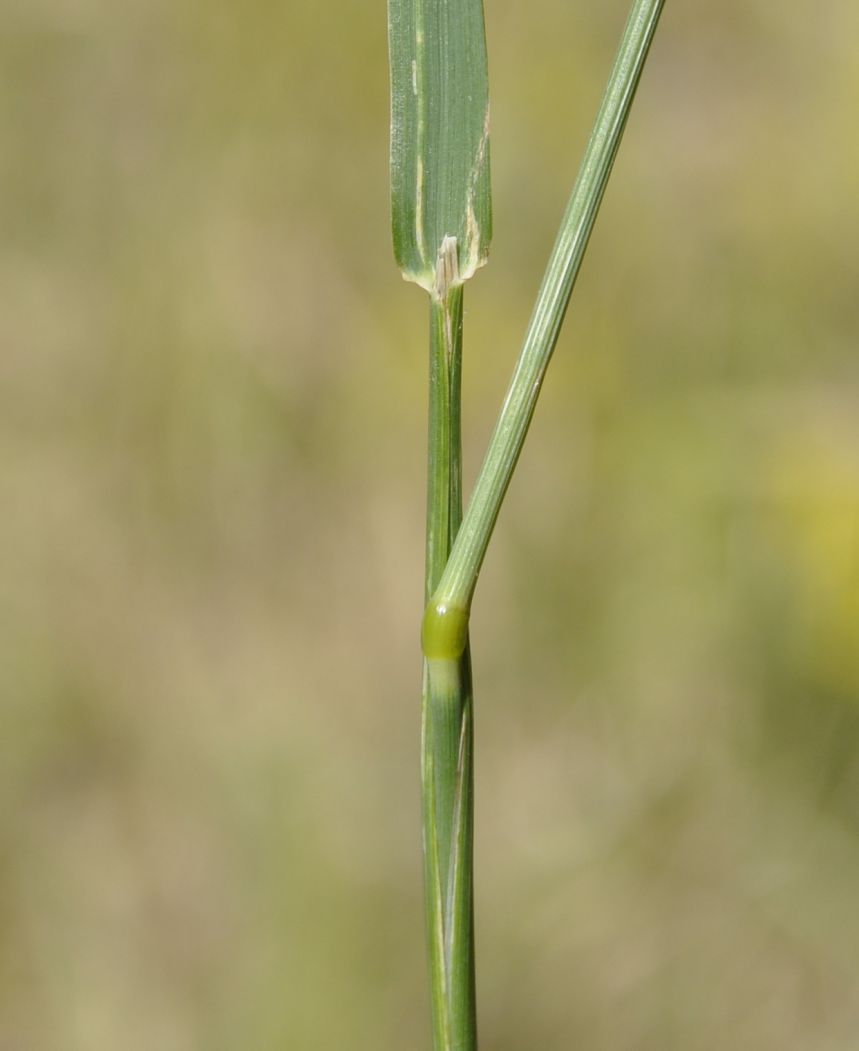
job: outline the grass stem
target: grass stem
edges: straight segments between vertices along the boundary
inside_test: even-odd
[[[542,384],[597,215],[648,52],[665,0],[635,0],[624,32],[596,121],[538,294],[520,356],[468,506],[441,580],[433,592],[424,625],[439,619],[439,611],[467,618],[476,582],[503,498],[522,448]]]
[[[434,1051],[474,1051],[476,1044],[472,867],[473,814],[473,742],[470,656],[466,640],[462,653],[453,659],[428,657],[424,663],[422,721],[422,783],[425,878]],[[463,287],[440,288],[430,303],[429,461],[427,507],[426,594],[432,594],[446,562],[462,516],[460,410]]]

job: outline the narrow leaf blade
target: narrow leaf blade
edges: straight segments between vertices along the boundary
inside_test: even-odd
[[[443,286],[461,284],[486,262],[491,235],[488,76],[482,0],[388,0],[391,89],[391,165],[392,219],[395,256],[404,277],[434,292]]]

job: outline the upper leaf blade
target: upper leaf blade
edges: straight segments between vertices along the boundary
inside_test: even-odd
[[[491,236],[491,205],[489,167],[489,116],[487,63],[482,0],[388,0],[391,89],[391,176],[393,237],[396,260],[404,276],[433,292],[443,285],[463,283],[486,260]]]

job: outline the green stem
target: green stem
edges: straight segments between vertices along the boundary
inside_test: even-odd
[[[473,822],[472,701],[470,658],[466,638],[460,653],[453,659],[428,655],[424,663],[422,729],[422,779],[425,875],[434,1051],[476,1051],[476,1035],[473,927],[472,857]],[[426,582],[426,595],[432,594],[442,572],[461,519],[461,493],[460,389],[462,332],[462,287],[440,288],[430,302],[430,378]]]
[[[472,872],[473,798],[472,690],[467,621],[475,585],[497,515],[522,446],[599,207],[664,0],[635,0],[586,153],[543,281],[514,375],[467,511],[461,523],[460,384],[462,325],[462,291],[457,279],[457,239],[447,236],[442,239],[432,287],[428,504],[426,572],[426,608],[422,632],[424,657],[422,735],[422,775],[426,895],[435,1051],[476,1051]]]
[[[461,653],[472,595],[498,513],[524,441],[540,390],[607,183],[664,0],[635,0],[567,209],[545,273],[520,356],[464,518],[443,573],[427,607],[424,622],[424,639],[429,639],[436,652],[455,656]]]

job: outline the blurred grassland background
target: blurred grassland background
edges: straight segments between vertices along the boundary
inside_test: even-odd
[[[426,381],[426,297],[398,279],[388,237],[386,16],[383,2],[6,0],[0,33],[0,1041],[1,1051],[426,1051],[428,1044],[419,852],[418,715]],[[478,974],[482,1046],[489,1051],[854,1051],[859,1045],[859,60],[859,8],[850,0],[807,6],[764,0],[701,5],[669,1],[592,245],[476,600]],[[490,431],[626,12],[626,3],[488,0],[496,234],[491,262],[466,293],[465,445],[471,479]]]

